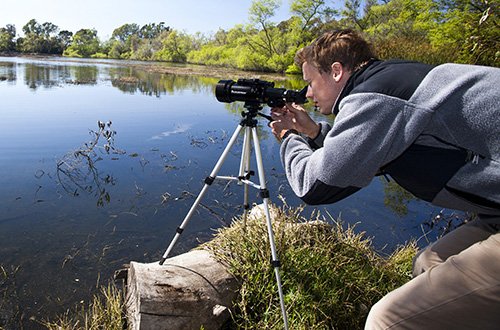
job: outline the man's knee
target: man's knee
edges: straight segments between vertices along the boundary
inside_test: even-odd
[[[437,252],[433,251],[432,244],[426,248],[422,250],[417,253],[413,260],[412,274],[414,278],[415,277],[423,273],[432,267],[445,261],[439,256]]]
[[[366,321],[365,326],[365,330],[375,330],[386,329],[390,324],[388,310],[389,312],[389,307],[386,301],[385,297],[384,297],[374,305],[371,308]]]
[[[423,250],[418,252],[413,261],[413,278],[427,271],[432,267],[440,264],[446,261],[450,256],[458,254],[478,242],[489,238],[489,236],[498,232],[494,225],[492,225],[487,221],[500,221],[493,217],[487,218],[483,216],[460,227],[433,243]]]

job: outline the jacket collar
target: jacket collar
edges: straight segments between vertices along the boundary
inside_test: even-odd
[[[346,83],[346,84],[337,98],[332,111],[334,115],[337,115],[339,111],[339,105],[342,99],[346,96],[350,94],[351,92],[363,79],[360,79],[360,78],[366,70],[368,68],[375,62],[380,61],[376,59],[370,59],[367,64],[362,67],[354,72],[351,76]]]

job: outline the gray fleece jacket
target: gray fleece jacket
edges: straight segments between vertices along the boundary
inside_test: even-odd
[[[418,197],[442,207],[496,215],[500,213],[500,68],[453,64],[447,64],[434,67],[414,62],[392,61],[373,61],[350,78],[333,110],[337,115],[333,124],[322,122],[320,135],[314,141],[295,134],[289,135],[281,144],[281,157],[288,180],[295,194],[310,204],[322,204],[335,202],[368,185],[375,175],[388,174],[403,187]]]

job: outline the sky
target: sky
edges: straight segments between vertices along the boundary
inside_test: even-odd
[[[199,32],[209,35],[216,32],[220,28],[228,30],[236,25],[249,23],[248,11],[253,0],[0,0],[0,27],[4,27],[8,24],[15,25],[17,34],[22,36],[22,27],[30,20],[34,18],[38,23],[50,22],[58,26],[60,30],[67,30],[74,33],[81,29],[96,29],[100,38],[104,40],[109,38],[115,28],[127,23],[135,23],[140,26],[150,23],[158,23],[163,22],[173,29],[193,34]],[[282,5],[272,21],[279,22],[290,17],[288,0],[282,0]]]

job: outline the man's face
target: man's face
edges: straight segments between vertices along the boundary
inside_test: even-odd
[[[319,107],[320,112],[325,115],[331,114],[333,109],[334,104],[344,85],[344,84],[334,78],[334,72],[328,73],[322,73],[315,67],[307,62],[304,62],[302,66],[303,78],[308,84],[308,90],[306,96],[314,102],[315,106]]]

